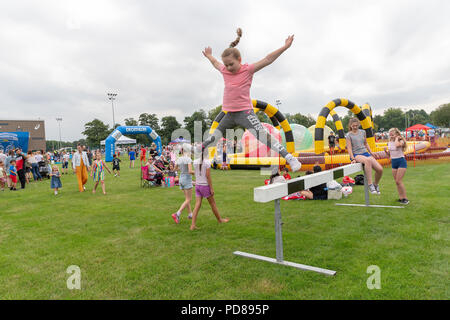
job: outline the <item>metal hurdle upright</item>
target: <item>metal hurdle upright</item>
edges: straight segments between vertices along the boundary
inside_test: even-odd
[[[244,257],[278,264],[293,267],[304,270],[317,272],[327,275],[334,276],[336,271],[326,269],[287,261],[284,260],[283,252],[282,231],[282,222],[280,204],[280,199],[285,196],[297,192],[352,174],[363,171],[363,165],[359,163],[347,165],[337,168],[289,180],[285,183],[277,183],[260,187],[254,189],[254,202],[266,203],[270,201],[274,201],[275,211],[275,228],[276,250],[276,259],[239,251],[232,252],[233,254]],[[338,205],[372,207],[402,208],[404,207],[398,206],[369,205],[369,190],[366,178],[364,175],[365,204],[335,204]]]

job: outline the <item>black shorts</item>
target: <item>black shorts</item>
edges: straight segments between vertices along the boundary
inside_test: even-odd
[[[324,194],[320,195],[314,195],[313,193],[313,200],[327,200],[327,195],[322,195]]]
[[[120,166],[113,166],[112,170],[116,170],[120,171]]]

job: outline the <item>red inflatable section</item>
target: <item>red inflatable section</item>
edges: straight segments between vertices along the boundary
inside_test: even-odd
[[[274,157],[278,156],[278,153],[272,150],[265,145],[259,141],[246,129],[242,137],[242,145],[244,149],[245,157]],[[270,134],[281,143],[281,136],[279,130],[267,123],[261,123]]]

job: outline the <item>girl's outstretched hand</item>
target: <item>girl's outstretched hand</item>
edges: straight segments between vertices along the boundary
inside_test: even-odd
[[[209,57],[207,56],[212,55],[212,48],[210,47],[206,47],[204,51],[202,51],[202,52],[205,57]]]
[[[288,37],[285,41],[285,47],[286,49],[290,47],[294,39],[294,35],[292,35]]]

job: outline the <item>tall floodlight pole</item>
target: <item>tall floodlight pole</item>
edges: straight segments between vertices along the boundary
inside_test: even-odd
[[[57,121],[59,125],[59,149],[61,149],[61,126],[62,118],[60,117],[55,119],[57,120]]]
[[[115,128],[115,124],[114,109],[113,100],[114,102],[115,98],[117,95],[116,93],[108,93],[107,92],[108,98],[111,102],[112,106],[113,122],[113,127],[112,125],[113,130]]]

